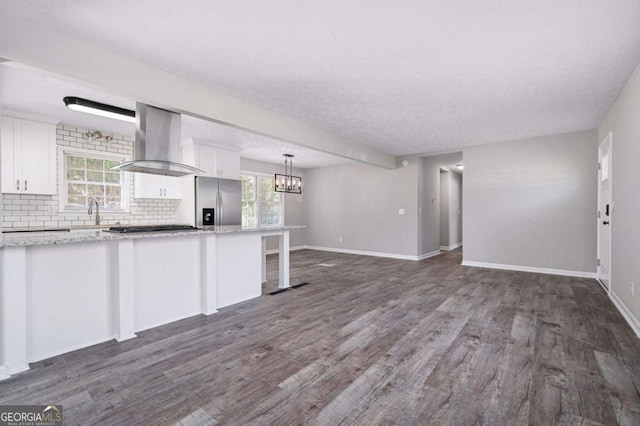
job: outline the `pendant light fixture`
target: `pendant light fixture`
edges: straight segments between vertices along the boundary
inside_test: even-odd
[[[287,154],[282,154],[285,158],[284,164],[285,164],[285,174],[275,174],[275,191],[296,194],[302,194],[302,178],[297,176],[293,176],[293,170],[292,159],[295,155]]]
[[[132,123],[136,123],[136,118],[135,111],[101,103],[77,97],[64,97],[63,101],[67,107],[75,111],[83,112],[109,118],[115,119]]]

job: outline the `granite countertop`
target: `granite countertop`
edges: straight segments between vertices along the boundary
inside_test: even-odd
[[[60,244],[86,242],[158,238],[192,236],[197,236],[207,234],[224,234],[254,232],[261,232],[278,231],[305,228],[305,225],[282,225],[278,226],[247,227],[237,226],[215,226],[207,227],[193,231],[156,232],[129,234],[109,233],[103,232],[103,228],[85,228],[81,229],[73,228],[67,232],[52,231],[30,232],[18,232],[1,234],[0,243],[0,248],[5,247]]]

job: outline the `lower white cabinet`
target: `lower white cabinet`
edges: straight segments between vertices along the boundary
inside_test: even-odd
[[[181,178],[167,176],[139,173],[135,173],[134,178],[134,198],[141,198],[164,199],[182,199],[182,185]]]

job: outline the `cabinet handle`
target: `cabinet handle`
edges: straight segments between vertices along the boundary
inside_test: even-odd
[[[160,189],[160,196],[161,198],[163,194],[162,189],[161,187]]]
[[[164,191],[164,195],[166,198],[166,193],[167,191],[165,187]]]
[[[27,180],[25,180],[24,186],[24,190],[27,191]]]
[[[20,183],[19,178],[16,182],[16,187],[17,185],[16,189],[19,190],[20,190],[20,186],[19,181]]]

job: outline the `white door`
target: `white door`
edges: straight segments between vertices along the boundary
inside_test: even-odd
[[[164,176],[164,198],[171,199],[182,199],[182,178],[178,177]]]
[[[599,147],[598,197],[598,251],[598,263],[597,272],[598,278],[605,288],[610,291],[611,263],[611,222],[613,210],[612,197],[612,179],[611,175],[612,171],[612,135],[610,132]]]
[[[56,143],[55,139],[56,131],[54,125],[26,120],[22,120],[22,138],[21,142],[22,156],[21,166],[22,188],[21,193],[32,194],[56,194]]]
[[[134,198],[164,198],[164,176],[144,173],[135,173],[134,178]]]

